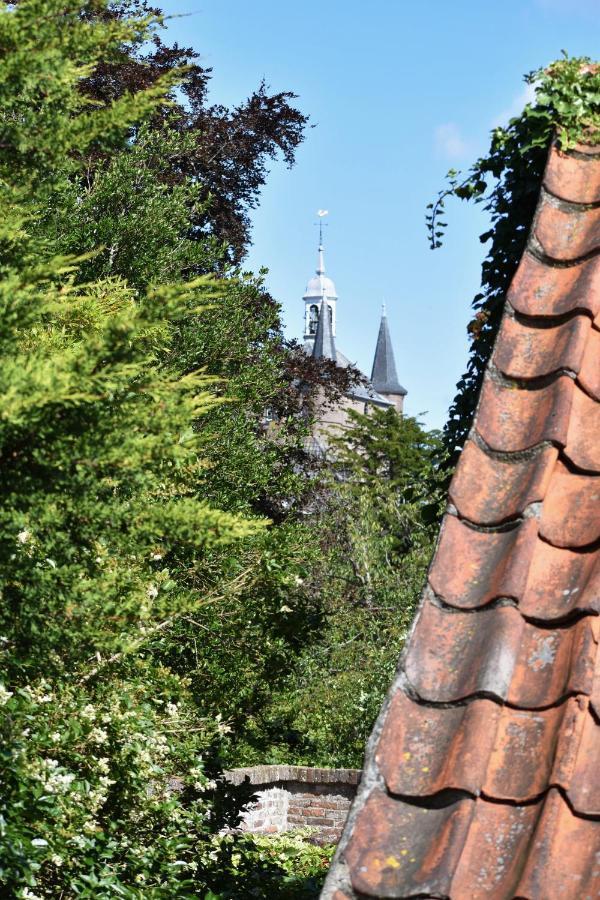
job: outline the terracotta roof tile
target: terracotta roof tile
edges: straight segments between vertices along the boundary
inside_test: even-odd
[[[588,311],[594,318],[600,311],[600,257],[597,256],[579,265],[567,267],[550,267],[526,251],[509,289],[507,297],[513,309],[524,315],[533,316],[560,316],[577,310]]]
[[[488,375],[482,387],[479,413],[477,419],[477,430],[489,447],[497,451],[512,452],[529,449],[544,441],[552,441],[559,445],[566,444],[572,398],[575,387],[572,379],[566,375],[557,376],[549,383],[522,390],[517,384],[498,382]]]
[[[537,537],[537,523],[532,519],[506,530],[498,531],[482,531],[474,529],[453,516],[446,516],[442,524],[440,543],[429,573],[429,582],[434,592],[448,604],[465,609],[481,607],[496,598],[503,597],[517,598],[522,594],[526,583],[531,553]]]
[[[600,472],[600,441],[598,437],[600,433],[600,403],[575,386],[573,393],[572,408],[565,451],[565,455],[578,467],[591,472]]]
[[[558,448],[551,446],[542,447],[518,461],[487,453],[472,440],[468,440],[461,455],[450,492],[450,499],[456,506],[461,516],[476,524],[485,525],[499,524],[522,513],[529,504],[543,500],[558,456]]]
[[[597,513],[600,506],[600,475],[591,475],[573,474],[563,463],[558,463],[552,475],[552,479],[544,500],[540,523],[540,535],[555,547],[573,548],[582,547],[596,541],[600,536],[600,518]],[[569,510],[569,515],[565,515],[565,510]]]
[[[548,191],[563,200],[577,203],[586,204],[600,201],[600,172],[593,158],[583,159],[579,157],[562,153],[553,147],[549,155],[548,162],[544,178],[544,185]]]
[[[544,710],[526,711],[501,706],[489,699],[476,699],[464,705],[451,707],[428,706],[417,703],[400,691],[393,695],[376,753],[376,760],[389,792],[406,798],[431,797],[443,791],[460,790],[475,796],[483,794],[489,799],[522,802],[533,801],[552,786],[561,786],[576,812],[588,815],[600,815],[600,781],[590,775],[600,763],[599,725],[589,710],[588,701],[580,697],[571,697],[557,706]]]
[[[587,344],[578,378],[579,382],[587,393],[591,395],[595,400],[600,400],[600,367],[597,360],[600,359],[600,331],[595,326],[591,331],[589,335]]]
[[[533,804],[518,806],[462,797],[441,808],[428,808],[391,799],[381,791],[374,791],[360,814],[346,852],[354,889],[369,897],[388,898],[440,896],[472,900],[519,897],[534,900],[596,900],[600,889],[600,867],[596,859],[600,837],[600,823],[576,817],[558,791],[552,789],[546,797]]]
[[[538,708],[557,703],[569,693],[591,694],[597,645],[599,619],[595,616],[584,617],[573,624],[542,627],[528,623],[516,608],[507,606],[470,612],[451,611],[438,607],[429,600],[423,604],[405,661],[405,672],[411,687],[420,699],[432,702],[455,702],[480,694],[486,694],[524,709]]]
[[[525,616],[546,621],[559,620],[578,612],[587,612],[600,613],[600,555],[596,548],[583,552],[556,548],[542,540],[538,540],[532,554],[524,592],[519,601],[519,608]]]
[[[531,321],[524,320],[517,317],[505,317],[496,344],[494,363],[505,376],[516,379],[530,379],[551,374],[565,368],[578,374],[581,367],[585,348],[591,326],[591,319],[586,314],[579,314],[565,321],[546,319]]]
[[[466,443],[449,491],[450,504],[419,610],[394,686],[373,734],[362,782],[323,895],[328,900],[350,900],[359,897],[439,897],[455,900],[591,900],[600,896],[600,399],[600,205],[600,172],[600,153],[551,151],[538,211],[526,251],[508,293],[505,314],[482,390],[471,436]]]
[[[593,252],[600,243],[600,208],[582,208],[575,210],[571,207],[563,206],[546,197],[541,204],[534,227],[534,233],[544,254],[554,260],[563,262],[577,260]]]

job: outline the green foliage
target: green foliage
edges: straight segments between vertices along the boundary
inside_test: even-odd
[[[440,247],[446,225],[442,218],[445,213],[445,202],[449,196],[481,203],[490,215],[491,228],[479,238],[483,242],[491,241],[482,270],[482,288],[473,301],[474,316],[468,327],[472,342],[467,370],[459,383],[444,434],[444,440],[451,459],[455,458],[467,435],[475,409],[486,365],[490,357],[502,314],[505,296],[524,249],[536,207],[548,150],[553,138],[561,149],[568,149],[580,140],[596,145],[600,140],[600,68],[587,58],[565,58],[530,74],[524,79],[535,87],[535,101],[526,105],[521,115],[512,119],[507,126],[493,129],[489,154],[476,161],[463,181],[455,170],[448,173],[449,185],[428,208],[427,224],[431,247]]]
[[[310,829],[302,831],[272,836],[245,835],[241,838],[226,837],[215,840],[212,852],[217,854],[218,883],[205,896],[205,900],[244,900],[248,898],[269,898],[285,900],[307,900],[318,897],[334,850],[334,846],[320,846],[310,843]]]
[[[392,676],[424,582],[442,500],[438,434],[425,432],[415,419],[400,416],[393,410],[372,410],[369,415],[353,414],[351,426],[335,441],[337,464],[322,500],[313,530],[314,547],[301,591],[321,599],[319,632],[314,641],[303,648],[297,664],[267,712],[271,720],[268,726],[273,738],[269,760],[314,765],[361,766],[365,743]]]

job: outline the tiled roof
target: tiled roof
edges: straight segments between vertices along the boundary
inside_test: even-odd
[[[475,422],[450,488],[450,502],[420,608],[396,678],[370,741],[364,778],[323,894],[326,899],[431,897],[455,900],[591,900],[600,896],[600,305],[600,148],[580,147],[567,155],[551,150],[529,243],[509,291],[503,321],[483,386]]]

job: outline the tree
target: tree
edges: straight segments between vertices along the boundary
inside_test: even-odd
[[[161,129],[166,126],[190,138],[160,175],[168,184],[179,184],[191,179],[198,184],[202,202],[190,208],[190,233],[201,241],[209,234],[216,239],[230,262],[239,263],[244,256],[250,240],[250,212],[256,205],[267,176],[269,163],[280,154],[288,166],[293,166],[296,150],[302,141],[308,120],[293,104],[297,96],[289,92],[271,93],[263,81],[244,102],[231,109],[219,104],[210,104],[208,98],[211,71],[198,64],[199,53],[192,49],[164,43],[158,31],[154,31],[150,41],[142,41],[138,38],[123,42],[111,58],[99,60],[82,86],[85,95],[100,103],[109,103],[129,92],[136,92],[150,87],[164,76],[185,66],[187,75],[178,95],[170,94],[167,102],[156,107],[150,126]],[[106,21],[120,21],[132,14],[161,13],[143,0],[123,0],[106,7],[91,4],[88,13]]]
[[[220,719],[194,721],[188,681],[147,651],[148,643],[185,614],[213,598],[200,595],[194,574],[198,560],[215,549],[264,531],[266,522],[218,510],[197,491],[204,464],[193,425],[218,404],[211,377],[197,370],[183,375],[170,361],[180,319],[196,314],[198,306],[219,298],[214,285],[205,280],[133,286],[117,273],[84,282],[77,271],[86,261],[55,253],[56,235],[42,232],[49,199],[70,191],[86,155],[106,139],[127,149],[127,134],[162,102],[174,83],[173,73],[146,92],[91,110],[78,90],[81,77],[124,41],[145,38],[149,23],[138,20],[98,22],[80,2],[26,0],[0,14],[0,107],[5,125],[0,150],[0,311],[1,399],[0,432],[0,570],[2,582],[1,795],[0,881],[7,896],[153,897],[186,895],[203,884],[197,844],[220,826],[208,800],[201,757],[225,729]],[[168,784],[177,775],[185,789],[175,796]]]
[[[272,735],[271,762],[291,761],[307,765],[361,766],[365,742],[397,664],[398,657],[424,583],[442,503],[442,476],[440,472],[440,436],[435,432],[426,432],[414,418],[399,416],[395,410],[373,410],[367,415],[352,413],[350,426],[334,441],[336,460],[313,523],[314,543],[302,590],[321,599],[319,635],[301,650],[299,662],[264,715],[266,728]]]

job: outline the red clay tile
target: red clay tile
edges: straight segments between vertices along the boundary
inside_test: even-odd
[[[581,367],[587,338],[591,328],[591,319],[583,313],[556,325],[552,320],[525,320],[514,317],[505,316],[499,333],[493,358],[496,366],[506,376],[518,379],[529,379],[547,375],[563,369],[567,369],[577,373]]]
[[[507,297],[514,310],[524,315],[535,316],[556,316],[566,314],[577,310],[588,311],[595,317],[600,311],[600,256],[570,267],[553,267],[536,259],[531,253],[525,252],[509,289]]]
[[[399,690],[392,698],[375,757],[389,792],[408,797],[429,796],[450,788],[461,789],[475,795],[479,793],[485,778],[488,759],[493,747],[497,722],[503,709],[492,700],[475,700],[464,705],[444,708],[423,706],[411,700]]]
[[[481,607],[499,597],[519,598],[523,593],[527,579],[530,559],[537,537],[537,522],[530,518],[518,526],[499,532],[484,532],[475,530],[453,516],[447,515],[443,520],[440,542],[429,573],[429,582],[434,592],[449,605],[465,609]]]
[[[600,331],[597,327],[593,327],[590,331],[584,354],[581,368],[579,372],[578,381],[587,393],[600,402]]]
[[[488,799],[527,802],[534,800],[552,786],[560,786],[567,792],[575,810],[585,815],[600,814],[600,781],[594,774],[600,764],[600,727],[589,711],[587,698],[573,697],[556,707],[539,711],[514,710],[487,699],[475,699],[461,706],[449,707],[422,706],[399,691],[392,698],[375,755],[376,760],[389,792],[408,798],[429,797],[449,789],[461,790],[477,796],[482,792]]]
[[[525,867],[514,895],[533,900],[595,900],[600,896],[600,822],[574,816],[559,792],[552,790],[543,804],[543,810],[531,841],[531,847],[523,860]]]
[[[544,621],[564,618],[576,611],[600,613],[600,554],[599,550],[585,551],[578,551],[556,548],[542,540],[538,540],[532,556],[524,592],[519,601],[519,608],[524,615]]]
[[[534,233],[547,257],[560,261],[574,261],[584,257],[600,247],[600,208],[565,209],[545,199],[534,223]]]
[[[453,871],[458,863],[473,811],[474,800],[464,799],[445,808],[431,809],[400,802],[389,797],[380,790],[375,789],[358,815],[345,855],[349,865],[354,889],[369,897],[390,898],[413,896],[448,895]]]
[[[428,809],[395,800],[375,790],[359,814],[346,854],[354,888],[366,896],[375,898],[448,897],[464,900],[508,900],[513,897],[536,900],[596,900],[600,890],[600,867],[596,860],[600,846],[600,822],[575,816],[558,791],[552,790],[538,802],[523,806],[462,798],[445,807]]]
[[[553,147],[550,152],[544,178],[544,185],[548,191],[563,200],[576,203],[592,203],[600,201],[600,168],[594,158],[584,159],[564,153]]]
[[[447,896],[461,900],[507,900],[520,895],[516,890],[523,864],[531,850],[530,839],[542,811],[543,801],[525,806],[515,806],[478,800],[474,804],[473,817],[458,865],[453,873],[451,890]],[[542,900],[541,896],[536,896],[534,900]],[[550,896],[542,899],[550,900]]]
[[[600,433],[600,403],[591,398],[576,386],[573,395],[572,410],[565,450],[565,454],[577,467],[590,472],[600,473],[600,441],[598,437]]]
[[[461,516],[476,524],[485,525],[498,524],[523,512],[528,505],[543,499],[558,455],[556,447],[545,447],[524,459],[500,457],[485,452],[469,439],[464,446],[449,492],[450,499],[456,506]]]
[[[513,607],[504,607],[470,613],[445,611],[426,601],[422,606],[415,630],[406,655],[405,670],[408,679],[417,696],[428,702],[454,702],[484,693],[524,709],[540,708],[558,702],[569,693],[591,694],[595,660],[596,638],[599,622],[597,617],[586,617],[569,626],[539,627],[526,623],[519,612]]]
[[[600,538],[600,475],[584,475],[571,473],[562,463],[558,463],[553,473],[543,504],[539,529],[540,535],[556,547],[576,548],[591,544]]]
[[[476,424],[477,430],[488,446],[495,450],[507,452],[519,451],[531,448],[544,441],[551,441],[559,445],[566,444],[571,403],[574,387],[573,379],[565,375],[560,375],[544,386],[528,389],[522,389],[516,385],[500,384],[488,377],[484,380]]]
[[[471,827],[448,895],[457,900],[508,900],[512,897],[530,900],[596,900],[600,890],[600,867],[596,859],[600,846],[600,823],[574,816],[559,791],[553,790],[535,805],[516,807],[477,800]]]
[[[597,775],[600,768],[600,725],[591,712],[588,698],[576,697],[569,700],[569,715],[565,717],[555,754],[554,768],[551,778],[552,784],[563,787],[574,809],[578,814],[600,816],[600,780]]]

